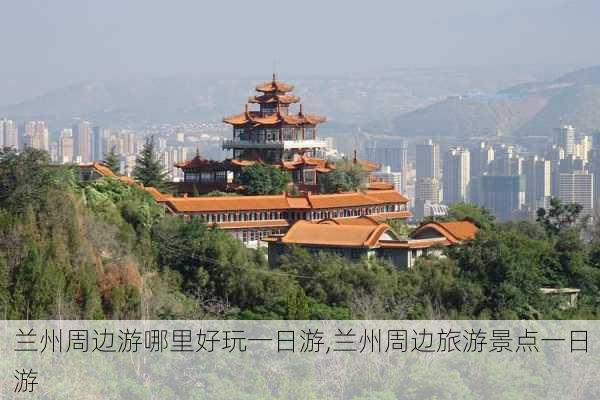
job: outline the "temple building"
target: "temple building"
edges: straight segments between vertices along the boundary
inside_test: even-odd
[[[303,247],[310,252],[323,252],[337,254],[351,261],[357,261],[363,258],[377,257],[388,261],[397,268],[402,270],[411,268],[419,257],[430,255],[435,256],[441,256],[443,247],[458,245],[466,241],[474,239],[478,231],[477,227],[469,221],[441,222],[432,222],[421,225],[409,234],[409,238],[402,238],[388,225],[384,223],[380,219],[367,216],[343,219],[336,218],[317,221],[297,221],[286,234],[272,235],[263,240],[268,243],[268,256],[269,262],[274,268],[278,263],[278,258],[289,251],[290,245]]]
[[[223,121],[233,127],[232,139],[224,140],[223,149],[232,151],[232,157],[223,161],[204,160],[198,153],[192,160],[176,164],[184,172],[184,181],[178,185],[178,193],[207,193],[214,190],[227,191],[235,191],[238,186],[237,179],[243,168],[257,163],[282,168],[290,172],[294,185],[301,191],[318,192],[319,176],[330,172],[335,169],[335,162],[320,157],[322,152],[327,146],[326,141],[318,139],[317,126],[326,121],[326,117],[305,113],[301,103],[296,113],[291,110],[293,106],[300,102],[300,98],[289,93],[294,89],[292,85],[282,82],[273,74],[272,80],[256,87],[257,95],[250,97],[242,113],[224,118]],[[351,162],[359,163],[366,172],[376,171],[379,165],[358,159],[355,154]],[[251,109],[250,105],[258,105],[258,109]]]
[[[292,196],[286,195],[202,197],[171,197],[160,200],[150,193],[158,202],[163,204],[171,213],[188,218],[199,218],[209,224],[224,230],[248,246],[253,247],[259,246],[262,239],[275,234],[285,234],[292,225],[300,220],[315,221],[330,218],[348,219],[363,216],[369,216],[381,221],[392,219],[405,219],[411,216],[407,206],[409,200],[394,190],[368,190],[364,192],[359,192],[328,194],[314,194],[306,193],[300,196]]]
[[[146,187],[127,177],[117,176],[107,167],[101,163],[79,164],[77,171],[82,181],[91,181],[103,178],[118,180],[127,184],[136,185],[147,192],[157,203],[162,205],[168,213],[186,218],[198,218],[212,226],[218,227],[250,247],[256,247],[263,244],[262,239],[275,235],[285,234],[297,221],[319,221],[325,219],[349,220],[364,216],[382,222],[390,220],[405,220],[411,216],[408,205],[408,199],[394,190],[393,186],[379,182],[372,184],[365,192],[352,192],[329,194],[313,194],[307,192],[294,196],[285,193],[278,195],[248,196],[233,195],[229,196],[177,197],[161,192],[153,187]]]

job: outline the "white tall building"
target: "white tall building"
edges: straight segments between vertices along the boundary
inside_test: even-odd
[[[92,142],[92,160],[99,161],[103,160],[110,150],[110,130],[97,126],[93,127]]]
[[[526,194],[525,199],[526,203],[534,209],[546,206],[546,199],[551,196],[552,173],[550,160],[546,160],[535,156],[525,160],[523,164],[523,169],[526,180]]]
[[[594,175],[589,173],[586,171],[576,171],[572,173],[560,173],[559,190],[559,198],[566,203],[575,203],[580,204],[583,208],[582,214],[590,215],[592,213],[594,200]]]
[[[565,151],[566,155],[570,155],[574,154],[575,146],[575,130],[572,125],[566,125],[554,129],[555,139],[555,144],[562,146]]]
[[[89,122],[84,120],[81,120],[73,125],[72,130],[74,142],[74,157],[78,162],[83,163],[88,163],[92,161],[92,137],[91,126]]]
[[[63,164],[69,163],[73,162],[74,158],[74,143],[72,131],[71,129],[63,129],[59,135],[58,148],[58,163]]]
[[[445,155],[442,181],[443,185],[443,198],[445,204],[450,204],[469,201],[470,166],[470,151],[464,148],[459,147],[455,148],[451,148]]]
[[[2,142],[3,140],[3,146],[12,148],[17,149],[19,146],[19,142],[18,138],[19,138],[17,127],[14,121],[6,119],[2,119],[0,122],[0,132],[3,137]]]
[[[22,137],[21,148],[31,147],[32,148],[42,150],[49,151],[49,133],[47,125],[45,121],[27,121],[23,124],[22,131]]]
[[[429,205],[436,205],[440,203],[440,183],[438,179],[426,177],[416,179],[415,186],[415,204],[414,202],[415,219],[420,220],[427,215],[426,210]]]
[[[440,156],[439,145],[435,143],[430,139],[424,143],[416,145],[416,178],[434,178],[439,179],[440,175]]]

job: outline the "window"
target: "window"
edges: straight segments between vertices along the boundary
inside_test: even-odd
[[[218,182],[226,182],[227,180],[227,171],[216,171],[215,176],[215,180]]]
[[[304,136],[305,140],[310,140],[315,139],[315,128],[313,127],[305,127],[304,130]]]
[[[272,129],[267,129],[265,130],[266,136],[266,141],[269,142],[279,141],[279,131],[278,129],[274,129],[270,128]]]
[[[212,182],[213,180],[213,176],[212,172],[201,172],[200,177],[200,181],[203,182]]]
[[[233,139],[236,140],[245,140],[245,128],[240,128],[236,127],[235,129],[234,127],[234,131],[233,135],[234,135]]]
[[[303,173],[303,179],[304,183],[308,185],[312,185],[316,184],[316,171],[314,170],[304,170]]]
[[[296,129],[295,127],[287,126],[282,128],[282,132],[283,140],[296,140],[295,136],[296,134]]]
[[[185,173],[184,180],[187,182],[197,182],[199,177],[199,174],[197,173]]]

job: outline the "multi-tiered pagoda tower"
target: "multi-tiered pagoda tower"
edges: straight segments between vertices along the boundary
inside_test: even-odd
[[[318,150],[326,147],[326,143],[317,139],[317,125],[324,122],[327,118],[315,115],[305,114],[301,103],[298,113],[293,113],[290,109],[292,105],[300,101],[299,97],[289,94],[295,87],[277,80],[275,73],[272,81],[257,85],[256,90],[261,95],[252,96],[246,105],[243,113],[225,118],[224,122],[233,125],[233,139],[225,141],[223,145],[224,149],[233,150],[233,159],[252,161],[258,161],[270,164],[278,164],[284,162],[294,162],[300,160],[303,156],[310,157],[315,157]],[[250,104],[259,104],[259,110],[250,110]]]
[[[326,148],[326,142],[317,139],[317,125],[326,121],[325,117],[304,113],[301,103],[296,114],[289,109],[300,101],[299,97],[290,94],[294,87],[279,80],[274,73],[272,80],[257,86],[256,90],[260,94],[251,97],[246,105],[243,113],[223,118],[224,122],[233,125],[233,139],[223,141],[223,148],[234,151],[232,157],[223,161],[204,160],[198,153],[193,160],[175,164],[184,171],[184,181],[178,184],[178,192],[183,193],[206,193],[213,190],[230,191],[237,190],[239,175],[244,168],[257,163],[269,165],[289,171],[292,177],[294,185],[302,192],[318,192],[320,175],[329,173],[335,169],[335,162],[319,157],[319,150]],[[375,170],[378,165],[358,160],[355,155],[352,161],[359,164],[368,172]],[[250,110],[250,104],[259,104],[258,110]]]

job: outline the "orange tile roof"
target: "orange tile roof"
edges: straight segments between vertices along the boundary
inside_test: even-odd
[[[233,196],[211,197],[177,198],[171,198],[167,203],[172,207],[175,212],[200,212],[223,211],[234,211],[271,210],[282,210],[290,208],[287,199],[284,195],[271,195],[267,196]]]
[[[335,169],[335,163],[333,163],[328,160],[320,158],[304,156],[303,154],[298,160],[290,161],[283,161],[281,165],[284,168],[290,170],[294,170],[303,166],[307,165],[315,168],[319,172],[327,173]]]
[[[277,75],[273,74],[273,78],[271,81],[260,84],[256,86],[256,91],[263,92],[281,92],[283,93],[292,91],[294,88],[294,86],[277,80],[276,76]]]
[[[378,213],[377,215],[373,215],[372,217],[380,222],[384,222],[389,219],[399,219],[399,218],[403,219],[408,218],[412,216],[411,212],[407,210],[402,210],[404,211],[398,211],[388,212]]]
[[[297,103],[300,99],[299,97],[290,95],[270,94],[266,94],[259,96],[253,96],[249,98],[249,102],[252,103],[266,104],[267,103],[277,103],[288,104]]]
[[[127,176],[118,176],[118,178],[117,179],[125,183],[130,184],[138,184],[135,180]]]
[[[409,199],[404,196],[395,190],[367,190],[366,194],[370,197],[373,198],[382,203],[408,203]]]
[[[160,192],[160,191],[153,187],[144,187],[144,190],[150,194],[156,202],[164,202],[171,198],[171,197]]]
[[[357,207],[381,204],[381,202],[362,193],[358,192],[350,192],[348,193],[325,194],[317,195],[308,194],[308,199],[312,207],[316,209],[333,208],[344,206],[347,207]]]
[[[390,183],[381,181],[376,181],[374,182],[369,182],[367,186],[368,190],[390,190],[394,189],[394,185]]]
[[[281,243],[293,244],[351,247],[374,247],[384,233],[391,230],[389,226],[385,224],[371,225],[349,225],[327,224],[312,223],[308,221],[297,221],[281,239]]]
[[[92,162],[94,163],[90,163],[84,164],[85,163],[79,164],[80,169],[81,168],[89,168],[93,169],[99,174],[104,177],[111,177],[116,178],[117,176],[112,170],[105,165],[101,163],[97,162]]]
[[[229,211],[276,210],[299,209],[319,209],[368,206],[389,203],[398,203],[405,204],[408,200],[398,193],[387,193],[383,191],[376,191],[375,197],[370,193],[353,192],[347,193],[309,195],[298,197],[284,195],[252,196],[198,197],[194,198],[169,198],[167,204],[176,212],[196,212]]]
[[[347,217],[328,219],[324,219],[317,222],[320,224],[349,225],[380,225],[380,221],[379,221],[374,218],[370,216],[362,216],[358,217]]]
[[[293,125],[302,125],[304,124],[315,125],[326,121],[326,117],[309,114],[285,115],[278,113],[266,116],[262,116],[260,112],[256,111],[251,111],[229,116],[224,118],[223,122],[234,125],[243,125],[247,124],[264,125],[272,125],[282,123]]]
[[[268,242],[328,247],[361,247],[391,249],[409,249],[413,250],[449,246],[456,243],[444,237],[402,240],[397,235],[387,224],[380,223],[370,217],[359,217],[355,218],[328,219],[317,222],[299,221],[294,224],[284,236],[276,235],[264,240]]]
[[[426,223],[420,226],[411,233],[409,237],[417,239],[424,236],[427,231],[434,231],[446,238],[449,242],[453,244],[461,242],[465,240],[470,240],[474,239],[478,231],[478,227],[469,221],[464,221],[442,222],[434,221],[432,222]]]
[[[306,197],[293,197],[289,196],[291,197],[287,197],[287,201],[290,209],[308,209],[310,208],[310,204]]]

